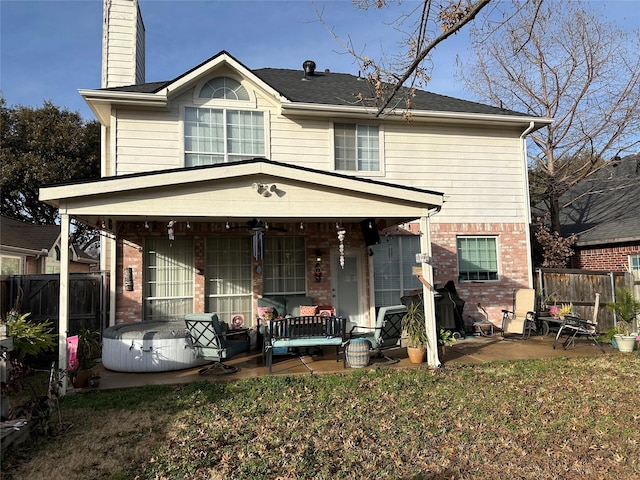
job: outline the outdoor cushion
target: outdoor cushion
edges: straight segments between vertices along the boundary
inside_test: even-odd
[[[296,317],[301,315],[299,306],[304,305],[313,305],[314,303],[311,297],[300,295],[292,295],[288,296],[282,295],[276,295],[272,296],[265,296],[257,300],[257,307],[272,307],[276,309],[278,315],[283,316],[283,317],[288,315]]]
[[[299,306],[300,316],[304,316],[315,315],[317,314],[317,305],[301,305]]]

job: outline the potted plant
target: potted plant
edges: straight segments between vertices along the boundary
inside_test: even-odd
[[[446,347],[451,345],[455,343],[456,339],[451,331],[443,328],[439,328],[438,344],[440,347],[440,351],[441,357],[444,357]]]
[[[426,349],[428,345],[428,340],[426,332],[425,321],[422,309],[422,304],[418,302],[408,304],[407,310],[402,320],[402,325],[408,339],[407,351],[409,358],[412,363],[423,363]]]
[[[92,386],[97,386],[97,377],[93,370],[97,363],[97,359],[101,356],[101,345],[100,332],[83,327],[78,334],[78,341],[77,352],[78,368],[73,374],[73,383],[76,388],[83,388],[89,385],[89,379],[93,379]]]
[[[632,352],[635,345],[635,340],[638,333],[637,322],[637,316],[640,312],[640,301],[636,300],[631,290],[625,287],[622,287],[616,290],[616,300],[607,303],[607,309],[615,314],[616,320],[614,339],[617,347],[621,352]]]

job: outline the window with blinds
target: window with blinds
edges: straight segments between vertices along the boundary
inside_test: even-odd
[[[497,252],[497,241],[496,237],[457,237],[458,275],[461,280],[475,281],[498,280]]]
[[[380,151],[379,130],[377,126],[367,125],[343,124],[334,124],[334,153],[335,169],[338,170],[376,172],[380,170]]]
[[[264,240],[265,250],[263,268],[263,294],[304,294],[306,290],[306,278],[305,245],[303,237],[278,237],[265,235]]]
[[[420,252],[420,236],[397,236],[395,237],[388,237],[379,244],[371,246],[373,253],[375,301],[376,307],[398,305],[402,296],[408,295],[410,291],[421,288],[421,284],[412,273],[415,265],[415,255]]]
[[[184,145],[185,163],[187,167],[231,162],[264,156],[265,152],[264,132],[265,128],[263,112],[225,109],[201,108],[189,108],[185,108],[184,131]]]
[[[144,271],[145,275],[144,314],[144,321],[167,320],[175,320],[183,318],[185,314],[193,312],[194,259],[192,238],[177,237],[174,241],[166,238],[148,238],[145,243],[145,256]]]
[[[207,312],[216,312],[221,320],[231,324],[231,319],[239,314],[243,315],[245,320],[245,326],[251,326],[252,302],[252,253],[251,237],[213,237],[207,238],[206,253],[206,278]]]

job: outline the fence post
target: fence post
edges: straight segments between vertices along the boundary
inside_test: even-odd
[[[612,302],[615,303],[616,301],[615,283],[614,278],[613,272],[609,272],[610,281],[611,289],[611,294]],[[616,327],[617,325],[617,318],[615,310],[612,311],[613,317],[613,326]]]

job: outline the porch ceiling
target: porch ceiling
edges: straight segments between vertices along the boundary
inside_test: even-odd
[[[385,220],[389,226],[413,220],[427,214],[428,210],[441,207],[443,202],[442,193],[289,165],[262,159],[202,167],[111,177],[89,182],[45,187],[40,190],[40,199],[68,214],[93,225],[99,220],[110,218],[118,221],[148,219],[160,220],[245,221],[255,218],[273,222],[319,222],[339,220],[353,222],[372,217]]]

